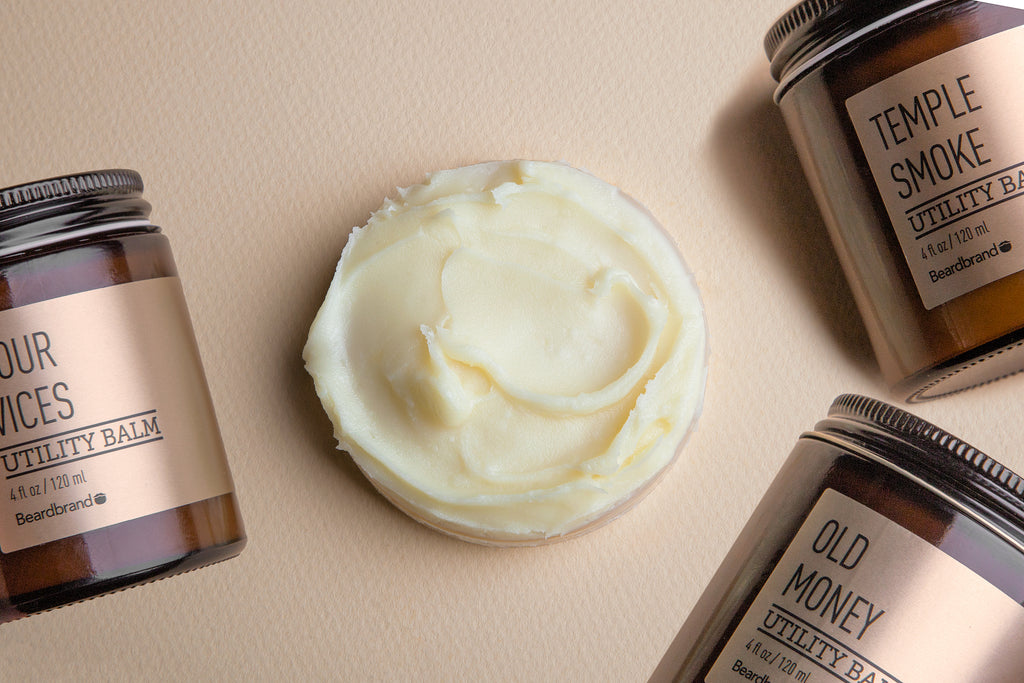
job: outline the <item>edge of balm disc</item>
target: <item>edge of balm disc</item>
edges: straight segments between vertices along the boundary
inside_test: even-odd
[[[608,183],[563,163],[505,160],[432,173],[422,184],[400,190],[349,237],[324,301],[312,325],[303,356],[340,446],[387,499],[412,517],[440,531],[474,542],[502,545],[538,544],[574,536],[608,521],[638,501],[673,462],[701,412],[707,369],[707,333],[699,292],[674,243],[646,209]]]

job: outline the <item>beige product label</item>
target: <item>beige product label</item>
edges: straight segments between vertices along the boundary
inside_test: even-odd
[[[232,484],[178,278],[166,277],[97,289],[0,312],[0,514],[0,551],[8,553],[227,493]]]
[[[1024,81],[1021,77],[1021,56],[1024,52],[1024,25],[982,39],[933,58],[893,76],[847,99],[847,109],[925,307],[930,309],[1024,268],[1024,127],[1020,126],[1024,109]]]
[[[927,542],[869,508],[829,488],[821,496],[705,678],[712,683],[781,683],[819,681],[870,683],[1018,683],[1024,679],[1024,651],[1019,647],[1024,634],[1024,609],[996,587]]]

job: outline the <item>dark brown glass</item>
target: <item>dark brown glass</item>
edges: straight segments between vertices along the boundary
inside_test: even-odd
[[[0,623],[120,589],[177,574],[235,556],[243,549],[246,539],[235,494],[231,493],[10,553],[0,553]],[[84,291],[155,278],[177,276],[177,272],[167,239],[154,225],[122,229],[30,251],[0,261],[0,311]]]
[[[846,99],[892,76],[940,54],[1024,23],[1024,11],[983,2],[944,2],[867,35],[779,91],[779,105],[856,300],[884,376],[896,393],[913,401],[945,395],[1019,371],[1024,365],[1024,272],[1008,276],[928,310],[924,308],[845,106]],[[804,54],[787,61],[776,54],[772,72],[779,78],[798,68],[802,60],[842,35],[840,30],[807,41]],[[852,7],[871,7],[875,2],[847,0],[838,3],[849,18],[858,16]],[[887,0],[875,6],[912,4]],[[842,30],[860,28],[854,18]]]
[[[1024,553],[993,532],[995,526],[1024,547],[1024,498],[1019,477],[975,449],[934,427],[884,403],[847,395],[837,399],[829,418],[817,424],[814,431],[803,435],[762,499],[653,676],[652,681],[702,681],[821,494],[830,488],[876,511],[936,547],[1024,605]],[[887,412],[886,423],[895,424],[906,416],[917,434],[875,425],[865,415],[874,410]],[[957,502],[953,503],[914,481],[908,474],[940,489]],[[865,450],[875,454],[865,458]]]

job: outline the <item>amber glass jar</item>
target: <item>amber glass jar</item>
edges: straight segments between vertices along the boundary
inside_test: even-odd
[[[947,395],[1024,369],[1024,132],[1018,125],[1024,97],[1019,56],[1024,46],[1024,11],[984,2],[937,0],[805,0],[779,19],[764,40],[773,75],[780,83],[775,95],[861,312],[885,378],[901,396],[915,401]]]
[[[1024,681],[1024,606],[1024,481],[994,460],[950,434],[896,407],[865,397],[846,395],[835,400],[826,419],[802,435],[660,666],[654,680],[711,681],[755,680],[776,683],[826,680],[950,683]]]
[[[0,623],[228,558],[241,552],[245,537],[231,479],[172,255],[166,237],[149,220],[150,205],[142,198],[142,180],[134,171],[112,170],[61,177],[0,190],[0,478]]]

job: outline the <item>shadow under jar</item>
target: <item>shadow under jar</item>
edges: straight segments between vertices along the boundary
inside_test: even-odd
[[[243,549],[245,536],[232,482],[177,272],[166,237],[148,220],[150,206],[142,197],[142,180],[134,171],[110,170],[61,177],[0,190],[0,485],[0,623],[233,557]]]
[[[1024,79],[1020,79],[1020,56],[1024,50],[1024,11],[990,3],[956,0],[806,0],[781,17],[764,39],[773,75],[779,82],[777,100],[864,320],[884,376],[895,392],[913,402],[948,395],[1024,369],[1024,134],[1019,115],[1024,109]]]

